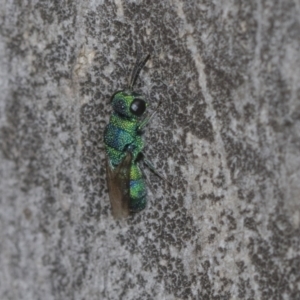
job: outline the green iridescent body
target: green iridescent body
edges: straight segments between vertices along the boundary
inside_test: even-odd
[[[144,147],[143,141],[141,137],[142,129],[147,123],[149,119],[140,120],[146,109],[147,104],[143,96],[128,89],[114,94],[112,98],[112,106],[114,110],[109,123],[105,129],[104,136],[104,140],[107,157],[107,167],[112,175],[108,175],[108,183],[111,190],[110,195],[112,206],[115,200],[123,203],[128,197],[128,211],[133,212],[137,212],[145,208],[146,204],[146,184],[141,171],[138,165],[138,159]],[[120,189],[119,185],[123,185],[122,189],[118,194],[113,190]],[[115,213],[116,216],[121,213]],[[129,169],[127,174],[126,168]],[[119,199],[111,199],[113,198],[121,198]]]

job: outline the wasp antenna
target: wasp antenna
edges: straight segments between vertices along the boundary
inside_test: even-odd
[[[141,60],[137,60],[137,61],[131,75],[129,84],[128,89],[131,90],[132,90],[135,83],[138,77],[141,70],[144,66],[150,57],[150,54],[148,54]]]

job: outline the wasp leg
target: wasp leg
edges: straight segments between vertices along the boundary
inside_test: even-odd
[[[147,167],[155,174],[161,179],[168,183],[171,187],[172,185],[173,184],[169,181],[161,174],[156,170],[151,161],[147,159],[144,155],[143,153],[143,160]]]
[[[143,168],[140,168],[141,171],[145,179],[146,179],[147,185],[150,189],[152,194],[154,195],[156,194],[153,188],[153,186],[150,181],[148,177]]]
[[[141,122],[138,127],[138,129],[137,127],[138,131],[142,131],[147,124],[151,121],[157,112],[158,109],[161,104],[161,101],[160,101],[154,112],[149,116],[147,117],[142,121]]]

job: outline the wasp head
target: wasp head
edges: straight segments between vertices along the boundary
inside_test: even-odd
[[[144,113],[146,109],[147,105],[147,103],[142,95],[139,94],[135,92],[128,90],[123,90],[125,91],[120,91],[116,93],[112,96],[112,105],[115,112],[124,117],[130,118],[134,118],[141,117]]]

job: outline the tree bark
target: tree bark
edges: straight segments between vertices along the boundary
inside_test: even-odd
[[[0,299],[289,299],[300,299],[300,101],[300,0],[216,1],[90,1],[69,1],[42,0],[2,1],[1,9],[0,70],[1,95],[0,100],[0,193]],[[145,153],[158,171],[172,183],[172,187],[144,167],[148,185],[148,204],[145,210],[122,221],[112,219],[106,181],[103,131],[112,112],[109,99],[113,93],[126,87],[129,75],[137,58],[147,52],[152,56],[138,78],[135,89],[146,96],[149,114],[161,103],[154,118],[144,132]]]

